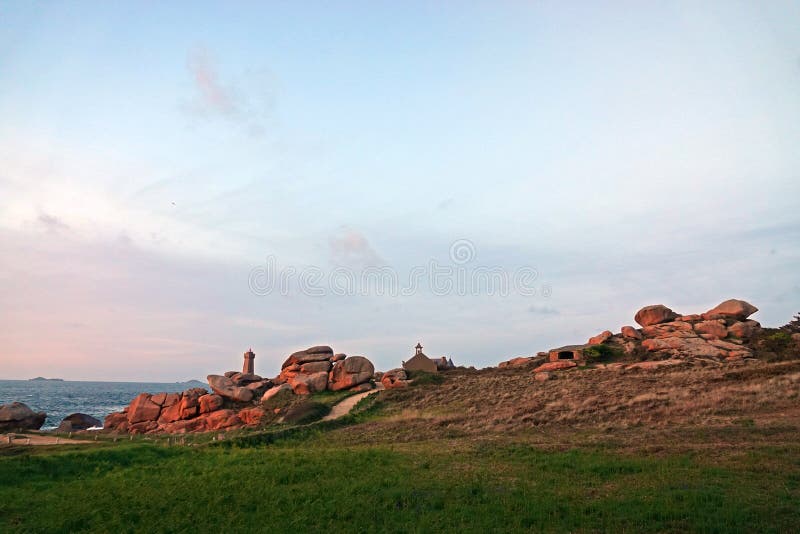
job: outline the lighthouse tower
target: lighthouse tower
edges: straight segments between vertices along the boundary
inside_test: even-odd
[[[254,361],[255,355],[251,348],[246,352],[244,354],[244,361],[242,374],[254,374]]]

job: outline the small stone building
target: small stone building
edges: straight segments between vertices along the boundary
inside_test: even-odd
[[[548,358],[551,362],[567,360],[583,360],[583,352],[587,345],[570,345],[549,350],[549,356]]]
[[[433,360],[439,371],[443,371],[456,368],[453,361],[445,356],[438,358],[434,358]]]
[[[438,371],[438,367],[436,363],[428,357],[422,351],[422,347],[419,342],[416,347],[416,354],[407,361],[402,362],[403,369],[407,371],[422,371],[434,373]]]

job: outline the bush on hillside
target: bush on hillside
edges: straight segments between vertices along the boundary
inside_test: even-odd
[[[782,330],[789,333],[800,333],[800,313],[794,316],[792,321],[781,327],[781,331]]]
[[[757,358],[767,361],[781,361],[800,358],[800,352],[797,345],[792,338],[790,333],[784,330],[769,328],[764,328],[751,340],[749,344],[754,350]]]
[[[583,351],[584,358],[589,362],[603,363],[615,360],[623,356],[622,352],[619,348],[605,344],[601,344],[588,347]]]

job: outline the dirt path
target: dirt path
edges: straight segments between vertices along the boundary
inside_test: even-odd
[[[354,395],[346,398],[332,407],[331,412],[322,419],[322,421],[334,420],[349,414],[352,409],[364,398],[377,392],[384,389],[382,384],[378,383],[375,389]]]
[[[0,446],[15,445],[59,445],[76,444],[81,445],[94,443],[94,441],[84,440],[78,440],[47,435],[35,434],[5,434],[0,436]]]

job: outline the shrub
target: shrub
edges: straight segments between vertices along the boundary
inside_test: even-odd
[[[755,351],[757,358],[770,362],[790,360],[800,357],[800,353],[789,332],[777,329],[764,328],[751,340],[750,345]]]
[[[584,358],[589,362],[607,362],[618,358],[623,355],[621,349],[604,344],[589,346],[583,352]]]
[[[774,352],[780,352],[787,348],[791,344],[792,340],[791,336],[788,332],[782,331],[779,331],[768,334],[763,341],[763,345],[766,350]]]
[[[800,333],[800,313],[794,316],[792,321],[781,327],[782,330],[789,333]]]

